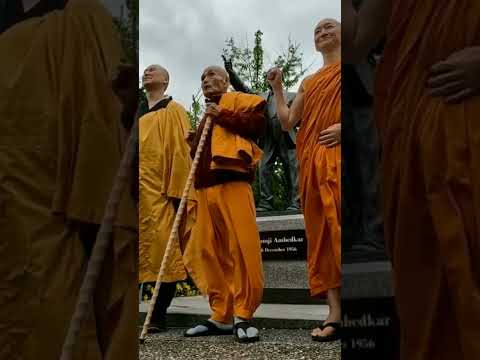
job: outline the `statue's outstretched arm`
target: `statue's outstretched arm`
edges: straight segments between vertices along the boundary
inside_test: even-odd
[[[231,60],[227,60],[223,54],[222,56],[223,60],[225,69],[229,75],[231,84],[236,91],[245,92],[243,93],[253,94],[254,92],[246,85],[245,85],[234,70],[233,67],[232,62]]]

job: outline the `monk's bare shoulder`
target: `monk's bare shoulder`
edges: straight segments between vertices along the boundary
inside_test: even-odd
[[[304,92],[304,87],[306,82],[310,80],[315,74],[311,74],[311,75],[306,76],[302,81],[299,88],[299,92],[302,93]]]

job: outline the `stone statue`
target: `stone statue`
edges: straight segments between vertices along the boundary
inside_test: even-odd
[[[264,135],[259,141],[259,145],[265,153],[259,165],[259,174],[260,196],[257,208],[257,212],[273,211],[272,178],[275,160],[279,159],[283,167],[287,182],[287,192],[288,200],[287,211],[299,211],[300,207],[298,188],[298,165],[296,157],[296,129],[289,132],[284,132],[281,128],[280,122],[277,116],[275,100],[273,92],[270,88],[268,91],[258,94],[264,98],[267,102],[266,112],[267,122],[267,127]],[[245,85],[233,69],[232,62],[223,57],[225,68],[229,75],[231,84],[236,91],[240,91],[246,93],[255,93]],[[294,99],[296,94],[291,92],[285,94],[289,107]]]

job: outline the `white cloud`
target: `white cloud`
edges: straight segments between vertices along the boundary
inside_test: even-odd
[[[242,45],[247,39],[252,45],[254,32],[259,29],[264,33],[263,44],[268,56],[267,61],[271,61],[287,46],[289,34],[294,41],[300,42],[304,55],[304,66],[312,65],[310,72],[317,70],[322,63],[320,54],[315,52],[313,44],[313,28],[322,18],[331,17],[341,20],[340,1],[328,0],[210,0],[163,0],[140,0],[140,27],[139,31],[140,71],[152,63],[158,63],[170,70],[171,82],[168,92],[188,109],[191,103],[191,96],[199,90],[201,72],[206,66],[214,64],[222,65],[221,53],[227,38],[232,37]]]

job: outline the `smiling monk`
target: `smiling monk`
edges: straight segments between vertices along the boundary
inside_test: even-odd
[[[308,243],[308,270],[311,295],[316,296],[327,294],[329,309],[329,315],[323,324],[312,332],[312,339],[316,341],[332,341],[338,339],[341,316],[340,290],[341,278],[341,182],[341,149],[340,145],[341,121],[341,28],[338,21],[326,18],[318,23],[314,30],[315,48],[322,53],[324,66],[314,74],[303,80],[296,98],[289,109],[283,95],[281,70],[277,68],[272,69],[267,76],[274,91],[277,102],[277,111],[284,131],[288,131],[301,122],[297,138],[297,155],[300,167],[300,189],[302,208],[304,214],[306,235]]]

